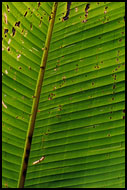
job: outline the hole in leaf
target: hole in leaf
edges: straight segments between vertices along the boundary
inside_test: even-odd
[[[9,5],[7,3],[7,11],[10,12]]]
[[[12,36],[14,36],[16,31],[14,27],[12,27]]]
[[[90,4],[87,4],[85,8],[85,12],[88,13],[88,9],[90,8]]]
[[[51,16],[49,16],[49,22],[51,20]]]
[[[24,15],[24,18],[27,14],[27,10]]]
[[[20,25],[20,21],[19,21],[15,23],[16,24],[14,25],[19,27]]]
[[[38,3],[38,7],[40,7],[41,3],[39,1]]]
[[[82,22],[82,23],[86,23],[88,20],[87,21],[88,13],[88,9],[90,8],[90,4],[87,4],[85,8],[85,18]]]
[[[4,29],[4,34],[8,33],[8,29]]]

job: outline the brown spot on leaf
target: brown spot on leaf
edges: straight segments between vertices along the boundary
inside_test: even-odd
[[[8,188],[8,184],[6,182],[5,184],[5,188]]]
[[[40,68],[44,70],[46,68],[44,66],[40,66]]]
[[[48,100],[52,100],[52,96],[51,98],[49,95]]]
[[[107,12],[108,7],[105,7],[104,14],[108,13]]]
[[[32,31],[32,23],[30,23],[30,28]]]
[[[33,94],[32,98],[36,98],[35,94],[34,96]]]
[[[54,88],[53,86],[53,91],[56,90],[56,85]]]
[[[85,19],[81,22],[84,23],[85,23],[89,20]]]
[[[5,12],[4,14],[4,19],[6,25],[7,23],[7,16]]]
[[[115,83],[114,85],[113,83],[113,89],[117,88],[116,87]]]
[[[10,47],[7,47],[7,50],[10,51]]]
[[[62,79],[63,80],[65,81],[66,77],[67,76],[63,76]]]
[[[120,50],[118,50],[117,55],[118,56],[120,56]]]
[[[39,27],[41,27],[42,21],[43,20],[40,20]]]

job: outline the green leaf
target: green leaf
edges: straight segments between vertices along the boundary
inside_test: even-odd
[[[2,186],[11,188],[15,187],[23,187],[22,178],[25,182],[24,187],[29,188],[56,188],[60,187],[71,188],[113,188],[117,187],[121,188],[125,188],[125,17],[125,2],[72,2],[70,5],[66,2],[59,2],[56,12],[56,17],[54,11],[55,3],[51,2],[3,2],[2,5]],[[30,135],[32,140],[31,146],[28,142]],[[50,45],[49,52],[46,44]],[[54,28],[52,24],[55,17]],[[41,72],[44,68],[45,74]],[[41,93],[37,90],[39,86]],[[32,120],[33,116],[35,121]]]

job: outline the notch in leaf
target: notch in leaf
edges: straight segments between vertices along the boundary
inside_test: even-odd
[[[66,14],[62,19],[62,21],[67,20],[69,17],[70,10],[71,2],[67,2],[67,10]]]
[[[86,13],[88,13],[88,9],[90,8],[90,4],[87,4],[85,10]]]

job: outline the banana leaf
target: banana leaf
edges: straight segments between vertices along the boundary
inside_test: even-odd
[[[13,188],[62,188],[125,188],[125,2],[2,2],[2,188]]]

